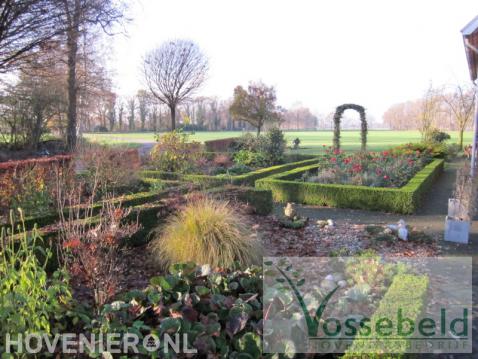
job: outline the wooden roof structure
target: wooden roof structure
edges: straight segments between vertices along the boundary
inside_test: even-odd
[[[463,37],[470,75],[472,81],[475,82],[478,76],[478,15],[461,30]]]

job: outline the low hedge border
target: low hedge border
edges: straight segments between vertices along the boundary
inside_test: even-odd
[[[256,214],[263,215],[267,215],[272,212],[273,206],[272,192],[269,190],[258,189],[253,187],[227,185],[227,186],[210,189],[205,192],[215,198],[219,198],[229,200],[242,202],[251,206]]]
[[[156,201],[168,195],[171,190],[179,190],[183,189],[186,191],[189,187],[189,185],[181,182],[164,180],[153,179],[150,178],[141,180],[151,186],[155,183],[162,183],[170,187],[163,190],[154,190],[146,192],[140,192],[132,194],[119,196],[112,199],[115,204],[121,202],[124,207],[132,207]],[[23,224],[26,230],[32,230],[36,226],[39,228],[52,224],[59,220],[59,214],[56,212],[52,212],[41,216],[31,217],[27,217],[24,219]],[[98,201],[93,206],[93,214],[98,214],[102,207],[102,201]],[[11,224],[5,223],[0,223],[0,227],[11,227]],[[16,227],[22,224],[19,220],[13,225]]]
[[[332,207],[377,210],[407,214],[414,213],[420,205],[424,195],[444,168],[444,159],[435,159],[421,170],[404,186],[400,188],[383,188],[347,185],[311,183],[292,181],[304,172],[318,168],[321,164],[316,164],[295,169],[262,179],[256,182],[256,187],[262,189],[268,189],[272,191],[274,200],[278,202],[293,202],[312,205],[324,205]]]
[[[305,160],[264,168],[244,174],[235,176],[220,176],[194,175],[166,172],[151,170],[146,170],[141,172],[141,178],[156,178],[166,180],[179,180],[199,184],[209,188],[228,184],[237,185],[245,185],[254,186],[256,180],[296,168],[314,164],[319,160],[316,158],[315,158]]]
[[[397,313],[400,308],[404,317],[408,318],[415,322],[418,319],[424,308],[425,297],[428,287],[428,277],[408,274],[400,274],[395,276],[388,290],[380,302],[379,306],[371,318],[370,323],[376,323],[382,318],[388,318],[397,324]],[[381,336],[373,331],[370,335],[366,337],[357,336],[343,357],[343,359],[348,359],[364,357],[372,359],[384,358],[384,354],[380,352],[375,352],[371,349],[365,349],[370,346],[370,341],[364,338],[375,338],[379,340],[383,338],[387,353],[394,353],[385,355],[388,358],[402,358],[407,351],[410,345],[410,339],[387,341],[387,336]]]

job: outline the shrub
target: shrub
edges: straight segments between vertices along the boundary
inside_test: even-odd
[[[121,203],[114,203],[107,198],[102,204],[99,214],[95,217],[95,205],[91,198],[85,208],[81,208],[79,202],[81,189],[74,189],[66,194],[67,198],[60,200],[60,205],[67,205],[68,209],[60,207],[59,236],[60,245],[58,250],[62,261],[76,278],[82,280],[86,288],[90,290],[90,294],[97,308],[113,297],[118,289],[118,278],[115,272],[121,265],[119,254],[122,241],[135,233],[140,228],[137,223],[126,223],[131,209],[126,210],[121,207]]]
[[[233,159],[236,165],[241,165],[251,167],[262,167],[267,165],[267,160],[263,152],[255,152],[248,150],[243,149],[238,152],[234,154],[234,158]]]
[[[159,170],[167,172],[172,172],[187,173],[193,169],[195,161],[202,156],[200,156],[200,144],[197,142],[189,142],[187,134],[180,131],[174,131],[161,135],[157,135],[156,141],[158,142],[153,148],[151,152],[151,157],[154,167]]]
[[[81,171],[84,178],[84,182],[88,184],[88,188],[89,192],[97,191],[101,194],[115,190],[119,190],[135,186],[139,180],[138,174],[141,164],[138,151],[136,149],[116,148],[94,144],[88,144],[80,147],[75,156],[77,161],[77,165]]]
[[[397,146],[391,149],[390,151],[398,155],[403,154],[410,154],[414,152],[419,153],[417,154],[431,156],[435,158],[444,158],[446,155],[447,148],[446,144],[440,143],[430,143],[420,142],[418,143],[410,143],[402,145]]]
[[[274,165],[282,163],[284,159],[284,154],[286,147],[286,141],[283,132],[277,127],[271,127],[266,134],[266,145],[264,151],[264,155],[269,166],[270,165]]]
[[[299,138],[295,138],[292,142],[293,146],[292,148],[295,150],[299,149],[299,148],[301,141]]]
[[[204,198],[189,203],[181,212],[170,219],[161,232],[160,236],[155,239],[152,245],[154,260],[163,266],[186,261],[193,261],[199,264],[208,264],[214,267],[226,268],[232,266],[236,261],[245,266],[259,262],[261,258],[261,252],[259,243],[252,235],[246,222],[227,202]]]
[[[267,146],[267,141],[265,137],[261,135],[262,136],[255,136],[250,133],[246,133],[237,139],[234,144],[232,144],[231,148],[233,152],[237,152],[241,150],[245,150],[253,152],[264,152]]]
[[[449,134],[445,132],[440,131],[437,129],[432,129],[427,133],[426,138],[427,141],[433,143],[441,143],[451,138]]]
[[[55,206],[56,186],[56,179],[59,174],[70,176],[73,174],[70,167],[71,156],[56,156],[52,157],[30,160],[8,162],[0,164],[0,215],[7,216],[11,208],[23,208],[23,213],[27,216],[33,216],[43,214],[50,211]]]
[[[56,271],[48,278],[46,271],[46,263],[52,255],[51,250],[44,249],[37,231],[33,230],[29,235],[24,229],[18,233],[14,233],[13,229],[7,233],[3,228],[0,237],[0,352],[5,353],[5,345],[4,340],[8,332],[15,341],[15,334],[47,333],[51,334],[57,329],[65,329],[59,327],[60,320],[64,320],[66,315],[67,307],[72,299],[67,274],[63,271]]]

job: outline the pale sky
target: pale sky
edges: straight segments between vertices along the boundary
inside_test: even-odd
[[[462,38],[459,31],[478,14],[478,2],[474,0],[296,0],[243,0],[239,1],[213,0],[132,0],[131,15],[134,19],[127,27],[128,37],[118,36],[112,40],[113,67],[117,89],[120,94],[131,95],[143,86],[141,71],[142,56],[150,49],[170,39],[184,38],[196,41],[210,61],[209,79],[197,95],[214,96],[224,99],[231,97],[235,86],[246,85],[252,80],[259,80],[276,87],[279,105],[287,108],[298,102],[309,107],[315,114],[326,114],[334,111],[336,106],[348,102],[361,104],[377,119],[381,119],[383,112],[392,104],[420,97],[431,82],[436,86],[469,80]]]

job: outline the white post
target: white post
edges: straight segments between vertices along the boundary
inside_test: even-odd
[[[478,93],[475,92],[475,112],[474,117],[473,132],[472,153],[471,157],[470,174],[473,178],[474,177],[476,170],[476,154],[478,143],[477,145],[478,139]]]

